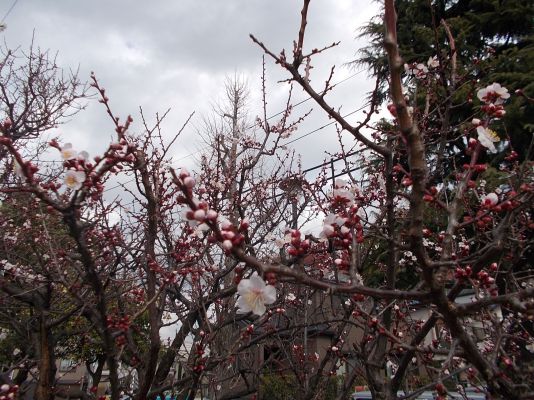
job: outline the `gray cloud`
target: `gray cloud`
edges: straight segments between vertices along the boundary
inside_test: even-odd
[[[174,134],[191,111],[197,111],[199,116],[183,135],[185,145],[178,144],[175,153],[180,158],[199,148],[194,127],[199,125],[200,115],[209,112],[210,106],[220,95],[225,76],[238,72],[247,77],[251,87],[251,116],[260,112],[259,95],[262,51],[247,37],[250,32],[266,43],[273,51],[278,52],[284,47],[289,54],[298,29],[301,2],[284,0],[191,0],[146,2],[125,0],[83,2],[68,0],[43,1],[35,0],[19,0],[6,21],[8,27],[2,34],[9,47],[28,47],[35,29],[35,41],[40,47],[59,51],[59,62],[64,67],[75,68],[79,65],[81,78],[88,78],[90,71],[94,71],[108,93],[115,112],[123,117],[131,113],[138,124],[138,107],[142,106],[148,117],[172,107],[165,129]],[[341,46],[315,58],[312,82],[319,85],[326,79],[331,64],[336,64],[338,72],[334,82],[352,73],[340,65],[352,59],[356,50],[355,31],[362,23],[376,12],[376,5],[360,0],[316,0],[311,3],[306,43],[308,48],[319,47],[341,39]],[[66,140],[84,146],[93,154],[102,150],[112,135],[112,126],[100,104],[91,101],[87,109],[60,130]],[[305,166],[322,161],[325,150],[336,151],[335,129],[331,127],[295,144],[298,153],[302,153]],[[341,85],[330,97],[335,107],[342,106],[347,113],[357,108],[372,85],[362,74]],[[277,85],[276,81],[288,76],[269,60],[268,71],[270,114],[279,111],[283,105],[288,85]],[[321,112],[315,112],[295,135],[300,135],[329,122]],[[295,92],[295,102],[306,97],[298,88]],[[309,102],[301,107],[302,112],[313,105]]]

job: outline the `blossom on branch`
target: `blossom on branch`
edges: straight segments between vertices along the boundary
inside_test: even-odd
[[[255,271],[249,279],[243,279],[239,282],[237,290],[240,297],[238,299],[236,304],[238,308],[237,312],[241,314],[251,312],[259,316],[263,315],[266,310],[266,304],[273,304],[276,300],[276,289],[270,285],[266,285],[265,282]]]
[[[509,98],[510,96],[507,88],[503,87],[498,83],[494,83],[484,88],[477,91],[477,97],[482,101],[486,103],[491,103],[497,105],[503,104],[505,100]]]
[[[495,143],[500,141],[500,139],[496,133],[492,130],[479,125],[476,130],[478,134],[478,140],[480,144],[492,152],[496,152],[497,151],[494,144]]]
[[[77,190],[81,188],[83,183],[84,182],[86,178],[86,174],[82,171],[68,170],[66,173],[64,182],[69,189]]]
[[[69,160],[73,159],[77,157],[77,152],[72,148],[72,144],[70,143],[66,143],[60,150],[61,156],[63,160]]]
[[[427,66],[430,68],[438,68],[440,64],[439,65],[439,61],[437,57],[437,56],[429,57],[429,58],[427,62]]]
[[[486,195],[481,198],[482,204],[488,206],[492,206],[496,205],[499,201],[498,195],[497,194],[492,192]]]

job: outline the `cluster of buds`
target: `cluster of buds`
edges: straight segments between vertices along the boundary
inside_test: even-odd
[[[393,308],[394,311],[398,319],[400,320],[404,318],[405,318],[406,315],[405,312],[403,312],[400,306],[396,304],[395,304]]]
[[[432,202],[435,200],[436,196],[438,193],[438,189],[434,186],[433,186],[428,189],[423,197],[423,200],[427,202]]]
[[[204,346],[201,342],[196,342],[193,347],[196,358],[195,363],[193,367],[193,372],[200,374],[204,371],[205,367],[206,358],[204,356],[205,351]],[[205,334],[200,336],[205,338]]]
[[[131,299],[136,303],[143,303],[144,301],[144,290],[140,288],[135,288],[131,290],[130,290],[129,294]]]
[[[310,243],[308,239],[302,240],[301,236],[301,232],[297,229],[292,229],[290,232],[290,245],[287,250],[288,254],[295,257],[297,256],[301,256],[305,254],[309,251],[310,247]]]
[[[244,331],[242,335],[242,338],[245,339],[251,336],[254,330],[254,324],[251,324],[247,326],[247,327]]]
[[[277,276],[275,272],[267,272],[265,275],[265,280],[268,284],[273,286],[276,285],[277,281]]]
[[[234,278],[233,280],[236,285],[243,279],[244,269],[243,267],[238,265],[234,269]]]
[[[492,278],[489,273],[483,270],[480,270],[477,275],[477,279],[479,283],[482,288],[490,289],[491,287],[491,294],[493,295],[497,295],[498,293],[496,288],[492,288],[496,279]]]
[[[435,385],[435,389],[438,395],[436,399],[439,400],[445,400],[447,397],[447,391],[443,383],[440,382]]]
[[[501,118],[505,115],[506,111],[504,109],[503,105],[490,103],[491,104],[486,104],[481,106],[481,110],[489,116],[497,118]]]
[[[517,160],[519,156],[517,152],[513,150],[505,157],[506,162],[507,161],[512,162]]]
[[[223,249],[227,252],[231,252],[232,249],[241,245],[245,238],[243,233],[249,227],[248,221],[245,220],[240,223],[239,227],[235,227],[233,224],[228,221],[223,221],[220,226],[221,230],[220,229],[222,242],[221,244]]]
[[[350,266],[350,259],[349,261],[348,256],[345,252],[343,253],[342,253],[341,257],[334,260],[334,264],[336,265],[339,270],[348,270]]]
[[[465,268],[457,267],[455,271],[455,275],[456,279],[460,281],[464,281],[470,278],[471,278],[473,272],[471,266],[467,265]]]
[[[202,201],[198,203],[196,210],[188,210],[186,213],[186,218],[191,221],[194,221],[201,224],[207,221],[214,221],[218,218],[218,213],[214,210],[210,209],[206,202]]]
[[[293,344],[292,349],[293,359],[302,366],[304,365],[308,358],[305,353],[304,350],[303,346],[299,344]],[[309,360],[312,361],[312,359]]]
[[[352,245],[353,233],[354,231],[357,243],[362,243],[364,240],[363,227],[360,221],[360,218],[357,214],[359,207],[354,203],[350,208],[343,213],[343,216],[331,214],[325,217],[322,235],[328,238],[334,239],[334,244],[339,247],[347,249]]]
[[[114,329],[122,331],[126,331],[129,329],[131,322],[129,316],[119,317],[118,316],[114,318],[114,317],[110,315],[106,317],[106,321],[108,328]]]
[[[182,168],[179,173],[177,179],[178,177],[177,183],[182,191],[183,193],[191,195],[192,191],[196,183],[195,179],[191,176],[189,172],[186,168]],[[185,203],[186,199],[182,196],[178,197],[178,203]]]
[[[148,268],[153,272],[159,275],[160,275],[163,284],[171,284],[175,282],[177,273],[179,272],[173,271],[169,271],[163,268],[157,261],[153,260],[149,260],[147,264]]]
[[[10,118],[5,118],[0,124],[0,131],[2,134],[3,135],[7,134],[12,126],[12,122]]]
[[[352,300],[355,302],[361,302],[365,300],[365,296],[363,294],[357,293],[352,296]]]
[[[174,246],[174,250],[172,254],[173,259],[178,263],[188,263],[196,260],[196,253],[191,251],[192,247],[191,238],[192,229],[187,230],[188,227],[186,227],[186,231],[190,234],[184,238],[180,238],[176,241]]]
[[[108,327],[109,328],[117,331],[117,335],[115,338],[115,342],[118,347],[126,345],[126,338],[125,334],[130,327],[131,323],[129,316],[119,317],[107,316],[106,322]]]
[[[8,400],[15,399],[17,395],[20,386],[16,385],[4,384],[0,386],[0,400]]]
[[[368,327],[372,329],[373,330],[377,328],[379,324],[379,322],[377,318],[376,317],[372,317],[368,319],[367,323]]]
[[[464,164],[463,167],[464,170],[471,170],[471,169],[475,172],[481,173],[487,170],[487,165],[485,164],[475,164],[472,166],[469,164]]]

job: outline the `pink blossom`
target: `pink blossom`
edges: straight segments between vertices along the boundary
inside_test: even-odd
[[[503,87],[498,83],[494,83],[489,85],[485,88],[478,90],[477,96],[480,100],[486,103],[492,103],[497,105],[505,103],[503,102],[510,97],[510,95],[507,88]]]

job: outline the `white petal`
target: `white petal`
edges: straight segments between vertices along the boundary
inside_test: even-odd
[[[267,285],[263,291],[263,299],[265,304],[273,304],[276,300],[276,291],[275,287],[271,285]]]
[[[488,89],[484,88],[477,91],[477,96],[480,101],[484,101],[484,98],[487,94],[487,90]]]
[[[264,281],[257,273],[258,272],[254,272],[250,278],[251,289],[254,290],[259,290],[259,291],[263,290],[266,286],[265,282]]]
[[[74,174],[75,179],[79,182],[81,182],[85,181],[86,177],[86,175],[84,171],[78,171],[74,172]]]
[[[236,304],[236,305],[238,308],[237,313],[240,314],[244,314],[249,312],[253,310],[251,308],[250,306],[246,301],[244,297],[240,296],[237,301]]]
[[[241,280],[238,285],[237,290],[240,295],[243,296],[247,294],[251,291],[252,291],[252,285],[250,280],[248,279],[241,279]]]
[[[260,302],[256,302],[255,305],[254,309],[252,310],[254,314],[260,316],[264,314],[266,310],[266,308],[264,304]]]

